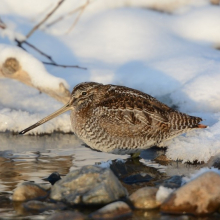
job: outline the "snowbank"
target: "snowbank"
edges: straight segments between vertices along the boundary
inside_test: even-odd
[[[31,80],[31,82],[36,88],[41,87],[45,87],[49,89],[55,90],[57,89],[58,91],[60,83],[63,83],[67,88],[69,87],[65,80],[64,79],[55,77],[48,73],[45,68],[43,64],[31,55],[20,48],[3,44],[0,44],[0,66],[2,66],[4,62],[5,62],[7,58],[15,58],[23,69],[25,71],[28,73]]]

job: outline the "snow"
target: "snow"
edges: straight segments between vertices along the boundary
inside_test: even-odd
[[[98,165],[99,167],[104,168],[108,168],[112,165],[112,161],[110,160],[106,161],[103,161],[99,164]]]
[[[213,167],[209,168],[207,167],[203,167],[205,168],[202,168],[197,171],[193,173],[188,176],[182,178],[182,185],[184,185],[184,184],[193,180],[205,173],[210,172],[214,172],[220,175],[220,173],[219,169]]]
[[[187,176],[183,177],[182,180],[182,185],[183,185],[195,179],[205,173],[210,172],[214,172],[220,175],[220,173],[219,169],[213,167],[209,168],[207,167],[205,167],[195,171]],[[157,192],[156,196],[156,200],[162,203],[166,200],[171,193],[175,191],[175,189],[168,188],[163,186],[160,186]]]
[[[51,89],[59,89],[60,82],[61,83],[62,83],[67,87],[69,86],[68,85],[64,79],[58,78],[53,76],[47,72],[43,64],[31,55],[26,52],[18,47],[1,44],[0,45],[0,52],[1,50],[0,57],[0,66],[2,66],[6,59],[12,57],[18,60],[19,63],[23,70],[27,72],[28,73],[32,83],[36,88],[39,87],[45,87]]]
[[[195,171],[187,176],[182,177],[182,185],[183,185],[195,179],[205,173],[210,172],[214,172],[220,175],[220,173],[219,169],[213,167],[209,168],[207,167],[205,167]],[[162,203],[167,199],[170,194],[176,190],[177,189],[173,189],[162,186],[160,186],[157,192],[156,196],[156,200]]]
[[[27,40],[51,56],[59,64],[86,66],[88,70],[43,66],[40,61],[47,59],[27,47],[28,53],[16,47],[12,39],[16,36],[21,39],[55,6],[57,1],[47,0],[41,3],[26,0],[18,3],[12,0],[3,0],[0,7],[1,18],[6,24],[8,29],[0,31],[0,66],[8,56],[16,57],[30,76],[33,84],[37,87],[42,87],[56,89],[61,81],[71,89],[77,84],[83,81],[93,81],[123,85],[144,91],[170,106],[177,106],[179,110],[188,114],[204,118],[203,124],[210,126],[206,129],[199,129],[177,137],[168,142],[167,156],[172,159],[180,159],[184,161],[208,161],[211,157],[220,153],[219,145],[220,129],[220,104],[219,100],[220,94],[220,52],[214,48],[220,45],[220,8],[209,4],[208,0],[199,1],[191,0],[173,1],[131,0],[109,1],[93,0],[85,9],[73,30],[67,34],[78,13],[66,17],[62,20],[50,27],[45,26],[60,16],[87,2],[66,0],[48,21]],[[59,102],[36,90],[13,80],[0,78],[0,131],[19,131],[34,123],[62,106]],[[65,132],[71,131],[70,122],[68,114],[64,114],[32,131],[32,134],[49,133],[59,130]],[[163,13],[147,9],[152,8],[162,11],[167,11],[172,13]]]
[[[156,196],[156,200],[160,202],[161,203],[163,203],[168,197],[175,189],[168,188],[163,186],[160,186],[157,192]]]
[[[218,121],[218,122],[208,128],[204,130],[198,130],[190,132],[185,135],[183,135],[170,141],[169,142],[169,147],[167,151],[167,156],[172,159],[177,160],[175,159],[183,160],[183,162],[192,161],[198,160],[198,162],[205,161],[203,162],[208,162],[211,157],[219,154],[220,152],[220,121]],[[218,120],[220,120],[219,113],[218,114]]]

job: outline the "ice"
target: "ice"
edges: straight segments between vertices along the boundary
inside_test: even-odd
[[[0,30],[0,50],[0,66],[8,56],[16,57],[29,74],[34,85],[48,87],[52,89],[58,88],[60,81],[71,89],[77,84],[83,81],[93,81],[123,85],[144,91],[170,106],[176,106],[179,110],[188,114],[198,116],[205,120],[201,123],[210,126],[206,129],[199,129],[177,137],[167,143],[167,156],[172,159],[180,159],[184,162],[197,160],[207,162],[211,157],[220,154],[220,104],[219,100],[220,94],[220,52],[214,48],[220,46],[220,8],[210,4],[208,0],[198,1],[188,0],[176,1],[168,0],[164,1],[140,0],[133,0],[107,1],[94,0],[87,6],[73,30],[67,34],[77,15],[68,16],[53,26],[47,27],[50,22],[62,15],[85,3],[87,1],[70,1],[66,0],[53,16],[27,40],[51,56],[59,63],[87,67],[87,70],[66,68],[66,69],[50,66],[45,66],[39,61],[47,59],[30,49],[28,53],[16,47],[13,38],[23,39],[33,26],[44,18],[46,14],[58,3],[52,0],[46,0],[41,5],[37,2],[33,3],[28,0],[18,2],[11,0],[1,2],[1,18],[9,29]],[[51,113],[61,107],[60,103],[34,89],[12,80],[0,79],[0,131],[19,131]],[[71,131],[69,115],[65,114],[32,131],[32,134],[49,133],[59,130],[65,132]],[[162,13],[157,11],[168,11],[172,13]]]

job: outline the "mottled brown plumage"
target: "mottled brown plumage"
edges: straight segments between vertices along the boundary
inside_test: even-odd
[[[151,96],[137,90],[122,86],[110,85],[105,85],[93,82],[86,82],[77,85],[73,90],[71,96],[70,101],[61,109],[19,133],[23,134],[49,120],[66,111],[71,110],[71,121],[74,133],[88,145],[92,148],[102,151],[114,153],[134,153],[155,145],[163,146],[163,142],[189,130],[196,128],[205,128],[206,126],[198,124],[203,120],[201,118],[188,115],[177,111],[160,102]]]

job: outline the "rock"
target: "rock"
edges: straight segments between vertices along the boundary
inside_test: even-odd
[[[93,219],[113,219],[120,218],[120,219],[126,216],[132,215],[132,211],[130,207],[124,202],[120,201],[118,201],[107,205],[102,208],[91,214],[90,215],[89,217]]]
[[[123,181],[123,182],[127,184],[131,184],[143,182],[148,182],[152,179],[153,179],[151,176],[145,173],[146,174],[137,174],[129,176],[121,180]]]
[[[50,185],[54,185],[57,181],[61,179],[60,174],[57,172],[53,172],[53,173],[49,175],[50,176],[41,180],[48,181],[52,184]]]
[[[23,204],[24,208],[28,210],[36,211],[41,212],[48,210],[51,210],[62,209],[66,208],[66,205],[62,203],[50,203],[44,202],[33,200],[31,201],[29,201]]]
[[[167,165],[172,161],[166,157],[167,156],[163,154],[159,156],[154,159],[154,161],[162,165]]]
[[[50,216],[47,220],[71,220],[69,219],[74,220],[82,220],[86,219],[86,216],[79,212],[67,211],[62,212],[56,213]]]
[[[36,199],[42,199],[47,197],[48,193],[47,191],[46,191],[38,185],[34,183],[30,182],[25,182],[17,187],[14,191],[13,195],[12,196],[12,200],[15,201],[24,201]]]
[[[38,186],[39,186],[46,191],[50,191],[51,189],[51,184],[47,183],[39,183]]]
[[[127,191],[122,185],[113,173],[109,168],[103,168],[96,166],[85,166],[80,169],[71,172],[61,180],[56,183],[56,184],[52,186],[51,191],[50,198],[59,201],[63,201],[68,203],[72,205],[75,204],[82,204],[89,205],[106,204],[114,201],[119,199],[119,198],[127,196]]]
[[[159,207],[161,203],[156,200],[156,194],[158,190],[157,188],[153,187],[145,187],[138,190],[130,195],[130,199],[135,208],[140,209],[154,209]]]
[[[206,172],[200,176],[178,189],[173,193],[168,198],[161,206],[161,211],[165,213],[182,214],[184,213],[198,215],[213,213],[219,208],[220,204],[220,175],[216,173],[212,172]]]
[[[176,175],[174,176],[173,176],[170,178],[164,181],[164,183],[162,185],[165,187],[174,189],[172,188],[179,188],[181,186],[182,180],[182,176]]]

